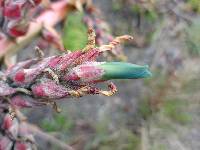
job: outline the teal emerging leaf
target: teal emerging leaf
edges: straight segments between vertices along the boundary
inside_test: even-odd
[[[107,62],[100,65],[100,66],[104,71],[105,72],[102,78],[103,80],[118,79],[134,79],[150,77],[152,76],[152,74],[149,70],[149,69],[148,65],[144,65],[144,66],[133,64],[121,62]]]

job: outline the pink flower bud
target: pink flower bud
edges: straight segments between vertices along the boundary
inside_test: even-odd
[[[17,72],[14,78],[14,81],[17,82],[24,82],[25,78],[25,74],[24,70],[21,70]]]
[[[34,85],[31,87],[33,94],[35,97],[46,98],[54,99],[61,98],[68,96],[68,93],[66,88],[61,85],[57,85],[56,83],[51,80],[48,80],[43,83],[38,83]]]
[[[7,26],[7,32],[9,35],[10,36],[15,38],[18,37],[23,36],[27,33],[29,25],[27,22],[22,23],[18,21],[10,21]]]
[[[10,150],[12,147],[13,143],[8,137],[4,136],[0,138],[0,150]]]
[[[0,7],[3,7],[4,5],[5,0],[0,0]]]
[[[43,0],[33,0],[33,1],[35,5],[39,5],[42,1]]]
[[[20,85],[26,86],[27,84],[27,86],[32,83],[39,74],[41,74],[48,65],[50,61],[52,58],[53,57],[48,57],[50,58],[43,59],[43,61],[36,65],[31,65],[33,66],[29,68],[31,69],[22,69],[24,68],[18,69],[15,73],[13,70],[13,74],[10,75],[12,76],[10,76],[15,85],[17,85],[22,86]],[[12,72],[12,70],[9,71]]]
[[[75,81],[79,80],[83,82],[91,82],[96,81],[101,79],[104,73],[104,70],[98,66],[103,63],[95,62],[89,62],[84,64],[83,64],[76,67],[71,70],[69,74],[65,76],[65,80],[75,80]]]
[[[10,128],[13,124],[11,116],[8,114],[6,115],[5,115],[1,128],[5,130],[9,130]]]
[[[9,114],[6,114],[3,120],[3,122],[1,128],[3,129],[13,137],[16,138],[18,133],[19,124],[16,118],[12,118]]]
[[[27,144],[22,142],[16,142],[14,150],[28,150]]]
[[[9,19],[19,19],[21,16],[21,8],[19,4],[10,4],[6,5],[3,9],[3,16],[7,17]]]
[[[16,73],[18,71],[21,69],[25,69],[30,67],[30,66],[34,64],[39,60],[33,59],[29,59],[31,60],[25,60],[27,61],[20,62],[15,65],[10,67],[11,68],[8,68],[6,72],[6,76],[10,77],[8,78],[13,78],[13,77]]]

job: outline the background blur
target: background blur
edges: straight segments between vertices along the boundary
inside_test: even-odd
[[[124,52],[127,57],[126,61],[137,64],[149,64],[150,68],[153,73],[153,77],[149,79],[134,80],[114,81],[118,87],[118,93],[111,97],[97,96],[90,96],[78,99],[67,99],[59,103],[63,111],[59,114],[48,107],[42,107],[35,111],[26,110],[30,121],[36,124],[49,133],[71,145],[77,150],[200,150],[200,66],[200,0],[94,0],[94,5],[100,10],[101,16],[110,26],[110,31],[114,36],[128,34],[133,35],[135,39],[132,43],[128,43],[124,48]],[[67,34],[75,34],[83,41],[80,37],[86,38],[86,27],[80,23],[82,13],[71,13],[65,23],[69,25],[63,30],[63,41],[67,40]],[[58,148],[50,143],[45,143],[40,139],[36,138],[40,149],[57,150]],[[25,53],[21,53],[18,59],[22,60],[30,54]],[[66,45],[72,49],[74,45]],[[78,41],[75,42],[83,44]]]

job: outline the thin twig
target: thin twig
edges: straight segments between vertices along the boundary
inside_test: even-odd
[[[26,124],[26,125],[29,131],[45,140],[58,146],[63,150],[74,150],[72,147],[63,142],[48,134],[44,132],[36,126],[28,123],[23,122]]]

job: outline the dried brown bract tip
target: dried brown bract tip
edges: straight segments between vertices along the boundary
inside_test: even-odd
[[[96,45],[95,40],[96,35],[94,30],[91,26],[88,30],[88,41],[86,47],[81,51],[87,51],[91,49],[95,48],[95,43]]]
[[[103,45],[99,47],[100,51],[103,51],[101,52],[106,51],[110,51],[114,49],[116,47],[122,43],[126,41],[133,40],[133,37],[129,35],[125,35],[117,37],[107,45]]]

